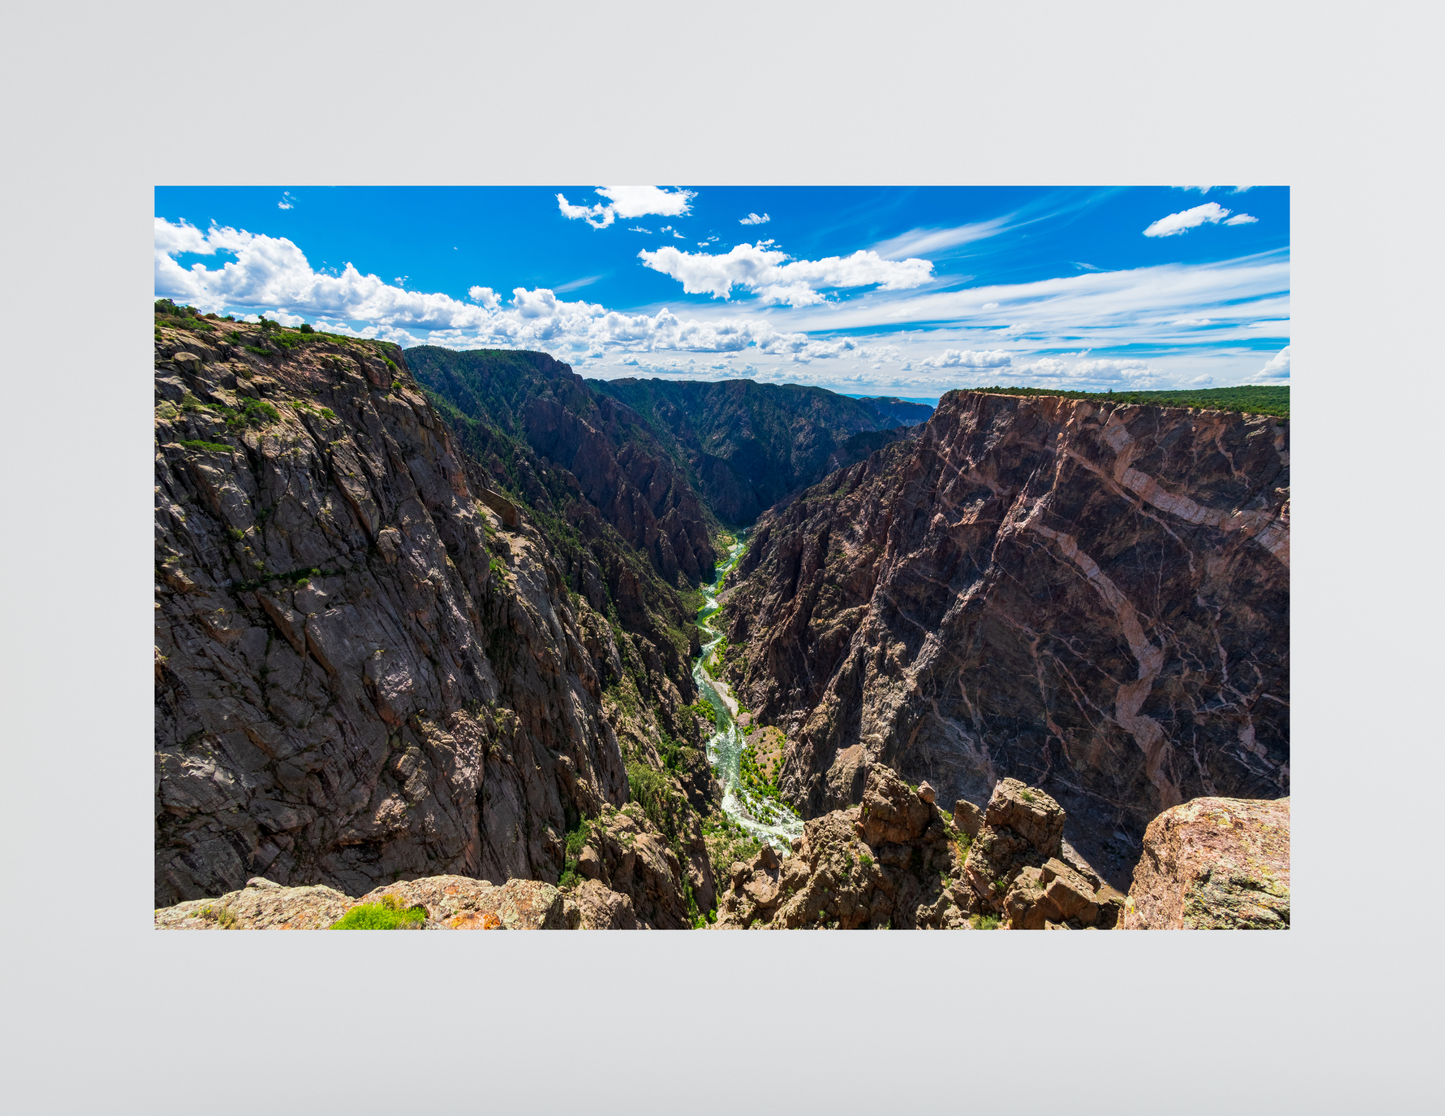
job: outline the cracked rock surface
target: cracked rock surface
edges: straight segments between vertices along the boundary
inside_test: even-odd
[[[541,534],[458,449],[394,347],[321,337],[287,348],[241,322],[230,338],[221,325],[213,334],[157,327],[155,383],[155,905],[233,892],[257,875],[286,886],[321,885],[355,896],[405,877],[440,876],[556,882],[564,862],[564,833],[577,819],[628,801],[628,782],[616,735],[602,710],[603,674],[621,660],[612,629],[580,595],[570,594]]]

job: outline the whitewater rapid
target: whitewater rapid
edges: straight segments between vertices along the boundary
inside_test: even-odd
[[[756,794],[743,785],[740,774],[740,758],[744,743],[743,736],[736,722],[737,704],[726,683],[713,679],[703,666],[723,637],[708,621],[718,610],[717,598],[727,574],[737,565],[745,548],[745,532],[740,531],[724,562],[718,565],[716,581],[702,587],[705,601],[696,618],[702,637],[701,653],[694,662],[693,677],[699,692],[713,708],[716,730],[706,743],[707,758],[725,791],[722,807],[725,813],[753,836],[786,853],[792,840],[803,833],[803,821],[786,805]]]

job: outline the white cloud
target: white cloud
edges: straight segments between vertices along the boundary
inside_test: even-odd
[[[291,240],[212,225],[209,229],[155,220],[155,292],[209,310],[297,323],[304,319],[332,332],[410,344],[541,350],[596,375],[752,376],[762,381],[814,383],[845,391],[924,396],[991,377],[1043,386],[1167,386],[1187,383],[1207,370],[1216,383],[1244,383],[1261,366],[1253,346],[1263,336],[1289,343],[1288,254],[1281,251],[1207,265],[1172,265],[950,291],[893,291],[817,305],[810,274],[792,276],[801,308],[774,307],[765,314],[735,314],[727,302],[705,302],[680,317],[668,309],[626,314],[588,301],[568,301],[561,290],[516,288],[506,295],[484,286],[471,287],[464,298],[403,288],[348,266],[318,272]],[[1146,362],[1089,357],[1084,346],[1103,351],[1145,344],[1163,355]],[[978,326],[979,307],[994,303],[1008,306],[1012,328],[1000,334],[996,315]],[[756,279],[764,286],[790,286],[766,269],[792,267],[785,256],[780,263],[764,260]],[[1194,322],[1212,321],[1205,347]],[[842,266],[846,261],[800,261],[813,268]],[[778,252],[771,240],[752,246],[764,254]],[[737,371],[712,367],[731,354]]]
[[[790,256],[770,247],[773,241],[761,241],[757,244],[738,244],[726,254],[689,253],[670,247],[638,253],[646,266],[681,281],[685,293],[709,293],[715,298],[729,299],[734,285],[753,292],[765,301],[784,303],[797,307],[824,302],[818,288],[849,288],[875,285],[884,290],[899,290],[920,286],[932,278],[932,263],[923,259],[885,260],[874,251],[856,251],[852,256],[788,262]]]
[[[1160,237],[1180,234],[1190,229],[1206,223],[1218,223],[1229,215],[1231,211],[1214,202],[1209,202],[1202,205],[1183,211],[1171,214],[1154,222],[1144,230],[1144,235],[1150,237]]]
[[[601,186],[594,190],[607,201],[588,206],[570,204],[562,193],[556,195],[560,212],[569,219],[583,219],[594,228],[601,229],[610,226],[616,218],[631,219],[647,215],[682,216],[690,213],[690,201],[697,193],[683,189],[668,190],[654,186]]]
[[[754,212],[750,212],[745,218],[739,219],[739,223],[745,225],[759,225],[770,221],[770,216],[766,213],[760,216]]]
[[[942,251],[949,248],[994,236],[1008,229],[1008,216],[949,228],[912,229],[908,232],[875,245],[875,249],[882,257],[891,259]]]
[[[632,226],[627,231],[639,232],[640,233],[651,234],[652,230],[639,226]]]
[[[584,219],[595,228],[600,229],[610,226],[615,219],[615,213],[612,207],[601,203],[589,207],[570,204],[562,193],[556,195],[560,212],[569,219]]]
[[[683,216],[690,213],[690,200],[696,196],[696,192],[682,189],[670,191],[654,186],[605,186],[597,188],[596,192],[611,201],[618,216],[624,219],[632,219],[646,215]]]
[[[1000,304],[997,301],[985,303],[982,307],[982,311],[990,311],[998,309]]]
[[[294,209],[295,199],[288,191],[283,191],[282,197],[278,204],[278,208],[285,210]]]
[[[1290,379],[1291,365],[1290,346],[1287,345],[1264,365],[1251,379],[1256,382],[1271,381],[1286,381]]]
[[[937,356],[920,361],[920,366],[940,368],[951,367],[960,367],[974,369],[990,369],[1008,367],[1013,361],[1010,353],[1001,350],[987,351],[958,350],[949,348]]]
[[[1231,226],[1258,222],[1258,218],[1250,215],[1241,213],[1231,217],[1223,222],[1227,226]]]

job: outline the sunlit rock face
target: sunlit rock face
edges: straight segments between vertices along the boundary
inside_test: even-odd
[[[1000,778],[1013,777],[1046,790],[1069,812],[1070,838],[1117,887],[1126,888],[1144,828],[1155,815],[1190,798],[1209,795],[1267,799],[1289,794],[1289,439],[1285,420],[1236,413],[951,392],[921,432],[831,476],[760,520],[726,601],[730,679],[753,712],[789,732],[782,788],[810,816],[854,802],[860,781],[834,769],[882,761],[912,779],[929,779],[942,801],[985,800]]]

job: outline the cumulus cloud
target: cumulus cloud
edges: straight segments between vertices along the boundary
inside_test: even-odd
[[[746,217],[739,219],[739,223],[745,225],[759,225],[770,221],[770,215],[764,214],[760,216],[754,212],[750,212]]]
[[[1222,223],[1228,226],[1252,223],[1257,223],[1258,218],[1250,215],[1241,213],[1230,217]]]
[[[860,250],[847,257],[830,257],[816,261],[796,260],[772,247],[773,241],[739,244],[725,254],[691,253],[668,247],[638,253],[646,266],[681,281],[686,293],[706,293],[726,301],[735,285],[754,293],[767,302],[786,303],[795,307],[817,304],[826,300],[818,289],[878,286],[884,290],[901,290],[920,286],[932,278],[932,263],[923,259],[885,260],[877,252]]]
[[[1285,381],[1290,380],[1291,365],[1290,346],[1287,345],[1264,365],[1251,379],[1256,382]]]
[[[303,252],[290,240],[214,226],[206,230],[155,219],[155,292],[213,311],[229,309],[339,323],[370,322],[366,329],[337,328],[337,332],[415,343],[419,332],[434,344],[539,349],[573,360],[623,349],[730,353],[750,349],[783,359],[804,361],[851,355],[864,360],[892,359],[890,346],[869,347],[854,340],[814,340],[804,332],[786,332],[759,318],[680,319],[665,307],[652,315],[619,313],[597,304],[561,300],[555,290],[514,288],[507,303],[489,287],[473,286],[467,303],[443,294],[412,291],[360,272],[350,263],[335,276],[312,269]],[[217,268],[201,262],[183,268],[175,257],[185,254],[219,255],[235,256]]]
[[[1007,367],[1012,363],[1011,353],[999,350],[976,351],[970,350],[959,350],[951,348],[936,356],[919,362],[920,367],[950,368],[957,367],[976,369],[993,369]]]
[[[609,227],[617,218],[632,219],[647,215],[682,216],[690,213],[690,202],[697,192],[683,189],[669,190],[653,186],[601,186],[594,191],[607,201],[588,206],[570,204],[562,193],[556,195],[560,212],[569,219],[584,219],[596,229]]]
[[[282,197],[278,204],[278,208],[285,210],[294,209],[295,199],[288,191],[283,191]]]

